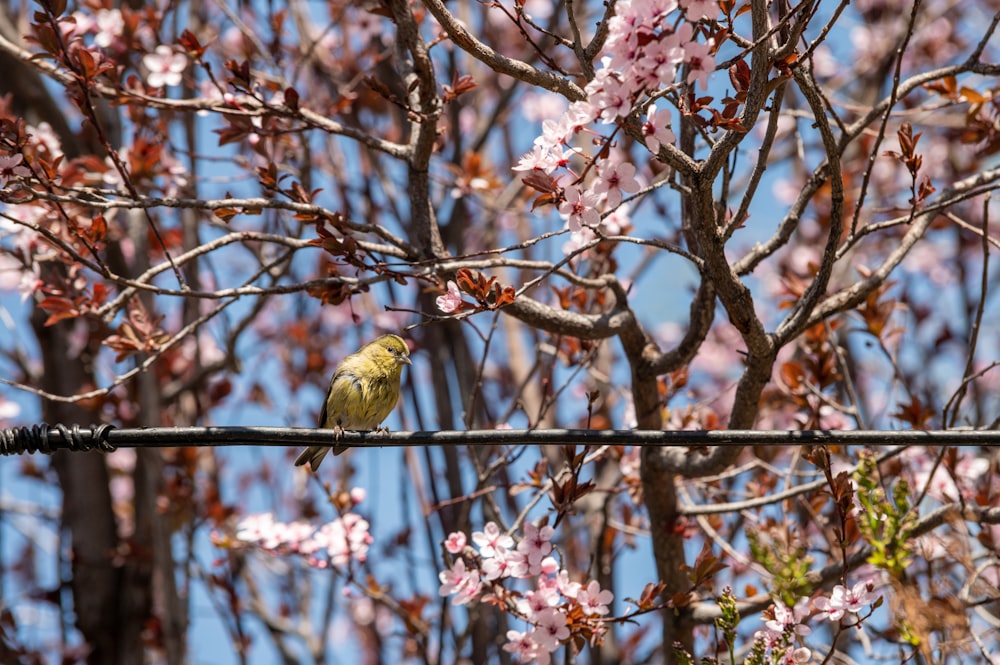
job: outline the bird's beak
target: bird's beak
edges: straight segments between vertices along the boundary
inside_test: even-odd
[[[412,363],[411,359],[407,356],[399,356],[398,358],[398,362],[402,364],[412,365]]]

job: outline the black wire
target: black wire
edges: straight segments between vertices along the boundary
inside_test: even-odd
[[[422,432],[344,432],[338,441],[342,444],[375,447],[393,447],[443,445],[614,445],[692,447],[724,446],[853,445],[934,445],[1000,447],[1000,430],[878,431],[811,430],[801,431],[731,430],[696,431],[557,430],[485,430]],[[77,451],[97,450],[109,452],[121,447],[234,446],[245,445],[288,447],[332,444],[336,434],[331,430],[279,427],[197,427],[118,429],[106,424],[88,427],[41,424],[0,430],[0,456],[38,452],[49,453],[62,449]]]

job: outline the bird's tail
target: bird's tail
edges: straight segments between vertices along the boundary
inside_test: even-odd
[[[328,446],[312,446],[302,451],[295,461],[295,466],[302,466],[308,464],[313,472],[317,471],[322,461],[330,450]],[[338,454],[343,451],[337,451]]]

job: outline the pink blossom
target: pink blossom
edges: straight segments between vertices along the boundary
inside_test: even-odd
[[[542,662],[539,658],[540,652],[545,655],[546,663],[548,660],[548,653],[541,649],[538,643],[534,641],[529,633],[515,630],[509,630],[506,635],[508,641],[503,647],[504,650],[515,655],[520,663],[526,663],[534,661]]]
[[[549,556],[543,559],[539,567],[541,574],[548,575],[555,575],[559,570],[559,562],[553,557]]]
[[[631,221],[628,204],[620,204],[603,218],[602,225],[605,234],[610,235],[616,235],[621,234],[626,227],[631,226]]]
[[[9,182],[15,178],[22,177],[26,177],[30,175],[29,169],[22,164],[23,159],[23,155],[18,154],[12,155],[0,155],[0,189],[5,188]]]
[[[0,396],[0,423],[12,423],[17,416],[19,415],[21,408],[17,403],[10,401],[6,401]]]
[[[445,547],[448,552],[452,554],[458,554],[464,549],[467,543],[466,536],[463,532],[453,532],[447,536],[445,543]]]
[[[644,91],[657,88],[662,85],[671,85],[676,75],[676,63],[672,56],[676,49],[668,49],[664,41],[648,44],[643,55],[631,64],[629,71],[629,76],[634,79],[637,90]]]
[[[117,504],[122,504],[130,506],[134,504],[134,494],[135,484],[133,475],[120,474],[116,474],[111,477],[109,484],[110,495],[113,502]],[[134,528],[134,522],[129,528]]]
[[[313,525],[303,521],[295,521],[291,522],[274,522],[272,531],[264,534],[264,539],[258,544],[265,549],[280,551],[284,550],[311,553],[317,551],[321,548],[312,538],[317,530]]]
[[[602,163],[598,170],[598,176],[593,186],[593,191],[597,194],[605,194],[607,198],[607,205],[612,208],[616,208],[621,203],[623,191],[629,194],[635,194],[640,190],[641,186],[635,178],[636,169],[633,164],[625,162],[612,158]]]
[[[790,645],[781,656],[780,663],[782,665],[801,665],[805,663],[808,663],[811,657],[811,651],[805,647],[794,648]]]
[[[572,186],[565,189],[565,200],[559,207],[559,211],[567,220],[569,229],[574,232],[578,231],[585,226],[597,226],[600,222],[600,215],[597,210],[598,196],[590,190],[584,190],[577,186]]]
[[[862,581],[857,583],[849,590],[841,585],[836,585],[832,591],[830,597],[819,596],[813,600],[813,606],[822,613],[817,617],[828,618],[832,621],[838,621],[844,617],[846,613],[857,613],[866,606],[875,602],[878,598],[872,591],[870,583]]]
[[[611,55],[610,66],[617,67],[624,67],[634,61],[638,48],[638,36],[637,29],[640,19],[634,14],[626,11],[625,2],[619,2],[616,6],[616,14],[608,21],[608,38],[606,42],[606,49]]]
[[[523,556],[515,551],[508,551],[501,547],[496,547],[493,557],[485,559],[482,563],[483,578],[487,581],[510,577],[515,578],[521,578],[528,575],[528,565]]]
[[[547,0],[526,0],[522,3],[525,14],[528,18],[533,19],[538,23],[541,23],[552,15],[555,6]]]
[[[563,253],[567,255],[573,254],[586,247],[598,239],[597,233],[590,226],[586,226],[576,231],[571,233],[567,241],[562,248]]]
[[[88,33],[93,29],[95,22],[92,14],[88,12],[78,10],[72,13],[72,21],[60,21],[59,30],[67,40]]]
[[[957,461],[953,474],[941,466],[935,467],[934,458],[926,453],[926,449],[914,447],[905,451],[904,455],[908,460],[912,469],[913,479],[912,484],[916,487],[922,489],[926,487],[929,495],[940,501],[953,501],[959,498],[971,499],[975,493],[973,484],[989,470],[989,461],[983,457],[965,454]]]
[[[599,583],[595,580],[591,580],[587,586],[579,591],[577,598],[585,614],[603,616],[609,613],[608,604],[612,602],[614,597],[612,592],[608,590],[601,590]]]
[[[631,90],[627,84],[615,81],[607,85],[600,93],[600,105],[601,111],[600,118],[607,124],[613,123],[619,118],[625,118],[632,112]]]
[[[539,589],[526,592],[523,598],[517,601],[517,607],[518,611],[530,620],[533,621],[543,612],[547,611],[555,607],[559,604],[559,598],[558,591],[553,587],[540,587]]]
[[[478,597],[481,587],[479,571],[475,569],[467,569],[464,559],[458,558],[452,568],[438,573],[441,584],[438,595],[445,596],[456,594],[451,602],[455,605],[466,604]]]
[[[782,601],[775,601],[773,612],[774,618],[765,623],[770,630],[781,633],[791,631],[801,636],[811,635],[811,629],[801,623],[809,613],[808,604],[805,598],[800,598],[793,608],[788,608]]]
[[[624,70],[632,66],[641,56],[638,40],[638,34],[628,21],[616,16],[607,24],[610,28],[606,49],[610,55],[601,61],[601,67]]]
[[[642,131],[649,149],[654,155],[658,153],[662,145],[674,143],[675,139],[671,126],[671,115],[668,109],[658,109],[652,105],[647,112],[646,120],[642,126]]]
[[[303,542],[304,546],[317,547],[316,551],[324,552],[332,564],[336,566],[344,566],[352,559],[359,561],[365,561],[368,557],[368,547],[374,539],[368,531],[369,527],[368,521],[360,516],[353,513],[347,513],[330,522],[325,524],[315,531],[309,539]]]
[[[537,169],[542,171],[548,173],[555,169],[550,152],[544,147],[540,145],[535,145],[530,152],[521,156],[516,165],[511,168],[515,171],[531,171]]]
[[[392,35],[385,28],[385,19],[372,12],[362,9],[360,5],[354,6],[348,2],[343,25],[351,25],[350,31],[356,44],[368,44],[374,40],[391,46]]]
[[[576,599],[581,589],[581,584],[570,580],[568,571],[564,570],[560,570],[558,574],[555,578],[556,587],[566,598]]]
[[[251,515],[241,520],[237,525],[235,537],[238,540],[249,543],[255,543],[260,541],[264,538],[264,534],[271,532],[274,526],[273,514],[269,513],[262,513],[264,514]]]
[[[682,0],[681,4],[684,10],[685,16],[689,21],[697,21],[705,18],[710,19],[715,18],[720,14],[718,0]]]
[[[454,281],[450,280],[447,283],[447,293],[441,296],[437,297],[436,302],[438,308],[445,313],[453,313],[460,310],[463,304],[462,294],[457,285]]]
[[[629,478],[638,479],[640,466],[640,454],[641,450],[638,446],[627,448],[625,453],[622,456],[619,462],[619,470],[624,477]]]
[[[527,522],[524,528],[524,537],[516,548],[525,555],[532,570],[539,566],[543,558],[552,551],[552,545],[550,541],[554,533],[554,529],[550,526],[546,525],[539,527]]]
[[[32,268],[26,268],[19,259],[7,254],[0,254],[0,291],[11,290],[17,290],[21,295],[21,301],[25,303],[44,282],[39,278],[37,264],[32,264]],[[18,233],[20,227],[0,218],[0,238],[7,236],[9,231],[11,235]],[[19,239],[17,234],[14,239]]]
[[[741,361],[743,346],[742,338],[736,328],[728,324],[713,326],[695,361],[698,371],[704,371],[710,376],[727,378],[737,376],[738,368]]]
[[[187,58],[183,53],[175,52],[172,46],[164,45],[159,45],[154,49],[154,53],[146,54],[142,60],[144,66],[149,72],[147,76],[147,83],[154,88],[160,88],[180,84],[182,79],[181,75],[187,65]]]
[[[595,107],[589,101],[583,100],[572,102],[566,112],[568,124],[575,135],[580,132],[589,124],[596,120],[600,114],[600,110]]]
[[[272,530],[264,533],[264,537],[259,543],[260,547],[277,552],[285,549],[298,552],[311,553],[319,549],[313,542],[308,540],[314,531],[313,527],[308,523],[300,521],[288,522],[274,522]]]
[[[519,106],[520,111],[526,120],[533,122],[556,116],[565,112],[567,104],[564,98],[554,94],[529,91],[524,94],[520,101]]]
[[[533,634],[534,638],[542,648],[550,652],[555,650],[561,641],[568,639],[570,633],[565,615],[557,609],[550,608],[541,611],[535,617],[535,630]]]
[[[27,130],[36,146],[46,151],[53,156],[61,154],[61,143],[59,138],[48,122],[42,122],[35,126],[28,126]]]
[[[311,566],[324,567],[330,564],[345,565],[351,560],[364,561],[373,538],[368,531],[369,523],[356,514],[347,513],[318,528],[302,520],[288,523],[275,521],[271,512],[247,517],[237,523],[235,539],[275,553],[294,552],[308,556],[307,561]],[[311,556],[322,551],[326,556],[322,559]]]
[[[707,82],[708,76],[714,69],[715,65],[714,58],[710,55],[711,43],[707,44],[698,42],[690,41],[685,46],[685,61],[689,67],[689,71],[687,83],[691,84],[696,81],[699,82],[702,88],[707,88]]]
[[[108,454],[104,458],[109,469],[117,472],[131,474],[134,470],[136,465],[137,453],[135,449],[128,449],[120,448]]]
[[[117,9],[100,9],[95,16],[95,23],[97,30],[94,40],[94,44],[100,47],[105,48],[109,47],[116,39],[122,35],[125,25],[121,12]]]
[[[514,541],[512,537],[502,532],[496,523],[491,521],[486,524],[482,532],[474,532],[472,535],[473,542],[477,545],[480,555],[487,559],[496,555],[497,549],[508,550],[514,548]]]
[[[679,63],[685,61],[686,57],[686,47],[696,39],[693,24],[689,22],[682,22],[675,30],[665,31],[662,37],[662,42],[669,51],[672,61]]]
[[[772,618],[766,620],[763,629],[756,631],[753,639],[764,642],[769,648],[779,648],[786,644],[786,636],[791,635],[805,636],[811,634],[811,629],[801,623],[808,614],[808,605],[806,599],[802,598],[796,604],[794,608],[788,608],[781,600],[776,600],[771,608]]]
[[[542,122],[542,133],[539,137],[535,139],[535,145],[549,149],[567,144],[574,134],[574,127],[572,127],[570,117],[565,113],[555,120],[549,119]]]
[[[668,23],[667,19],[669,14],[677,9],[676,0],[636,0],[629,2],[619,2],[616,6],[616,15],[609,23],[608,50],[612,52],[612,65],[620,67],[634,60],[634,51],[640,41],[639,37],[652,37],[658,28]]]
[[[678,33],[670,33],[663,38],[649,43],[644,49],[642,56],[635,64],[636,74],[645,86],[650,87],[669,86],[673,84],[677,74],[677,65],[683,61],[684,52],[678,41]]]
[[[530,153],[525,153],[511,170],[518,171],[525,171],[540,170],[546,173],[550,173],[558,168],[567,166],[575,152],[556,146],[547,149],[537,144]]]
[[[624,81],[612,70],[604,68],[599,70],[594,80],[587,85],[586,90],[590,96],[589,99],[592,105],[600,110],[600,118],[606,123],[611,123],[620,117],[625,118],[631,111],[632,106],[631,97],[632,90],[630,85]]]

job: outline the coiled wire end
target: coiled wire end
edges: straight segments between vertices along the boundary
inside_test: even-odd
[[[104,424],[91,426],[88,430],[77,425],[70,427],[59,424],[50,426],[44,423],[37,425],[13,428],[0,429],[0,455],[8,456],[18,454],[41,452],[49,455],[59,448],[64,448],[74,451],[87,451],[95,449],[105,453],[113,452],[116,448],[108,442],[108,433],[114,429],[114,425]],[[52,446],[52,431],[57,432],[62,441],[62,446]]]

